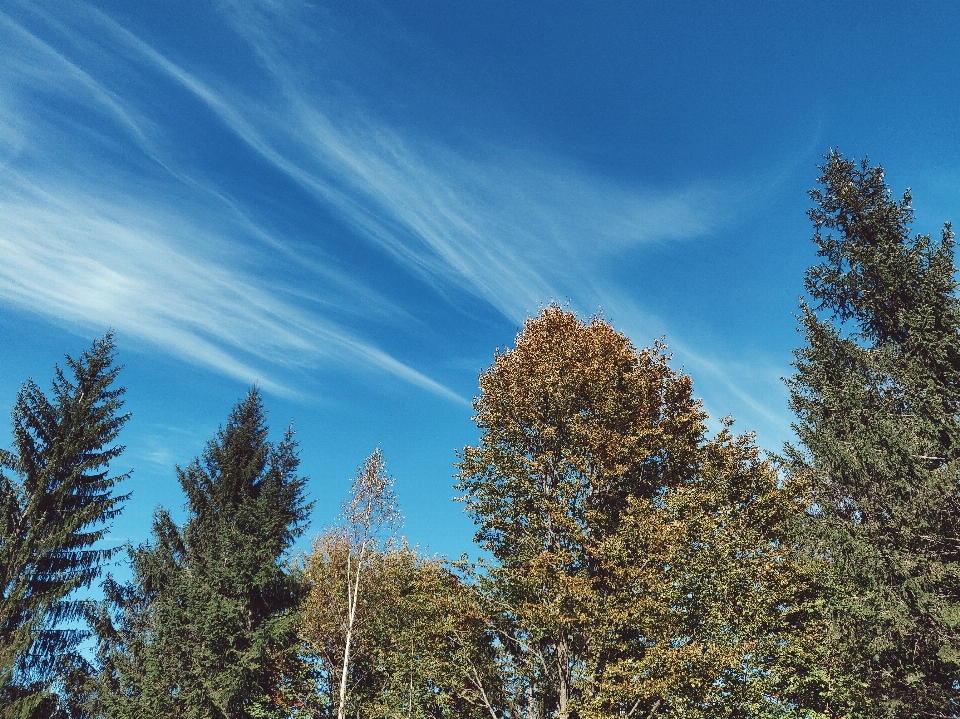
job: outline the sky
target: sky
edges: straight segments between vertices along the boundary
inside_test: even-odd
[[[801,337],[795,319],[805,269],[816,261],[807,211],[821,156],[831,148],[882,164],[894,193],[912,187],[918,233],[938,233],[943,221],[960,219],[960,70],[954,49],[960,26],[960,4],[948,2],[542,2],[430,0],[158,0],[152,3],[0,0],[0,411],[7,412],[28,376],[47,388],[55,366],[113,328],[131,417],[120,439],[128,449],[112,469],[134,472],[122,487],[132,494],[107,541],[141,543],[149,538],[151,513],[161,504],[184,517],[175,468],[196,456],[253,383],[263,391],[274,438],[293,421],[315,510],[303,544],[335,518],[357,467],[379,444],[394,478],[409,540],[437,554],[473,553],[473,524],[453,498],[456,451],[478,440],[470,403],[497,349],[511,346],[524,320],[554,300],[587,317],[599,311],[640,348],[663,336],[712,417],[735,416],[739,431],[755,430],[760,447],[776,452],[792,435],[784,378]]]

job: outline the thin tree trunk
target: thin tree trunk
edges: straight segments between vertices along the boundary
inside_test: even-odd
[[[363,557],[365,546],[361,546],[360,554],[358,558],[355,573],[355,579],[351,577],[352,569],[351,557],[349,550],[347,557],[347,586],[348,612],[345,642],[339,692],[338,719],[346,719],[346,707],[347,683],[351,646],[354,633],[354,628],[360,584]],[[351,589],[351,579],[354,583]]]
[[[559,719],[566,719],[569,715],[570,685],[568,652],[568,646],[565,638],[562,638],[556,647],[556,656],[559,682],[558,689],[558,711],[557,715]]]
[[[491,715],[492,719],[499,719],[499,718],[484,688],[483,683],[473,663],[468,660],[469,666],[475,682],[475,684],[479,691],[482,699],[487,709]]]
[[[535,705],[534,687],[533,674],[529,678],[527,689],[528,699],[528,719],[537,719],[536,704]]]

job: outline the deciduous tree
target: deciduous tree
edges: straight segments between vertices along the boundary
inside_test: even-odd
[[[352,664],[374,610],[375,593],[384,586],[375,576],[382,567],[382,551],[390,547],[401,522],[392,480],[388,474],[381,450],[377,448],[365,461],[352,482],[349,496],[342,506],[341,523],[322,534],[315,540],[313,551],[307,565],[307,577],[313,586],[306,606],[307,637],[312,637],[314,650],[322,659],[322,672],[328,676],[328,688],[336,666],[336,691],[328,697],[335,707],[338,719],[346,718],[350,698]]]
[[[604,574],[591,619],[596,629],[580,710],[580,717],[642,716],[698,718],[739,716],[762,717],[813,716],[785,696],[795,679],[797,658],[804,661],[811,638],[805,632],[809,579],[789,540],[793,516],[805,506],[793,484],[781,485],[775,467],[762,458],[750,435],[733,435],[728,419],[724,428],[700,447],[696,470],[682,483],[651,497],[631,497],[620,526],[602,542],[599,553]]]
[[[370,553],[360,584],[348,677],[347,714],[373,718],[447,717],[451,718],[489,717],[488,704],[499,706],[501,680],[496,671],[495,654],[478,593],[446,561],[424,557],[403,542]],[[312,589],[302,608],[302,634],[305,646],[315,665],[315,699],[305,698],[301,705],[314,704],[316,715],[332,715],[337,705],[345,641],[347,583],[345,546],[330,542],[330,535],[320,535],[306,561],[306,575]]]
[[[772,640],[761,659],[758,638],[772,632],[786,608],[782,567],[788,553],[779,543],[788,497],[779,495],[775,473],[761,460],[749,437],[735,438],[726,432],[708,441],[704,415],[688,377],[670,369],[663,345],[639,351],[601,317],[584,322],[554,304],[526,322],[513,348],[497,353],[494,364],[480,378],[481,394],[475,401],[481,443],[462,452],[458,487],[479,528],[477,540],[496,560],[484,582],[487,599],[497,610],[500,643],[511,654],[522,685],[502,710],[504,715],[540,717],[681,714],[681,707],[721,707],[718,687],[724,687],[741,712],[748,701],[741,685],[751,685],[750,701],[764,701],[755,679],[772,673]],[[747,607],[727,603],[726,584],[743,589]]]

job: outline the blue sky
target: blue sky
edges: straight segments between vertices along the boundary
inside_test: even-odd
[[[960,220],[960,68],[954,53],[960,9],[955,3],[718,2],[294,1],[274,0],[31,3],[0,0],[0,408],[11,408],[19,384],[30,375],[46,386],[54,363],[114,327],[132,418],[123,435],[128,450],[115,469],[133,468],[132,499],[114,526],[112,542],[146,540],[153,507],[182,505],[173,467],[196,455],[252,381],[263,388],[276,434],[293,418],[316,507],[312,534],[333,519],[355,469],[379,442],[395,478],[409,539],[449,555],[471,550],[472,525],[451,500],[454,450],[477,440],[469,403],[496,347],[510,346],[523,319],[554,299],[587,316],[598,309],[640,347],[663,334],[712,416],[732,414],[770,450],[791,437],[782,376],[789,374],[803,270],[814,260],[806,211],[819,157],[830,148],[882,162],[895,192],[912,186],[920,232],[938,232],[943,220]]]

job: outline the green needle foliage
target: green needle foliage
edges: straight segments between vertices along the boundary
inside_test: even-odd
[[[236,719],[279,715],[279,690],[282,677],[296,661],[296,608],[303,594],[302,581],[284,565],[284,556],[301,533],[311,505],[304,502],[305,478],[297,475],[299,460],[291,428],[279,442],[270,442],[260,395],[254,388],[233,410],[226,424],[208,444],[202,456],[177,473],[187,498],[188,521],[179,528],[164,509],[155,515],[153,543],[130,551],[136,578],[128,586],[107,583],[108,600],[91,613],[98,636],[98,667],[86,684],[80,704],[89,716],[118,717],[178,716],[187,719]]]
[[[802,524],[802,543],[825,571],[820,601],[826,630],[821,656],[813,658],[810,670],[814,697],[829,715],[893,717],[957,716],[960,674],[960,497],[958,491],[960,448],[960,306],[956,297],[953,232],[946,224],[939,241],[909,232],[913,217],[910,192],[895,200],[885,183],[882,169],[831,152],[821,168],[820,189],[810,192],[815,205],[810,213],[821,263],[807,271],[806,289],[815,307],[803,306],[801,321],[807,344],[796,352],[796,373],[789,383],[801,446],[786,448],[790,472],[810,484],[813,509]]]
[[[12,415],[14,441],[12,452],[0,450],[0,692],[0,717],[49,716],[56,701],[48,692],[65,654],[74,648],[85,632],[63,626],[83,617],[83,602],[69,598],[74,591],[90,585],[113,550],[96,548],[127,495],[113,495],[114,485],[129,475],[109,476],[108,464],[122,453],[124,447],[112,444],[130,415],[121,413],[123,388],[112,386],[120,368],[113,365],[114,343],[110,333],[76,359],[66,357],[67,374],[57,366],[52,385],[52,396],[48,398],[31,379],[21,387]]]

